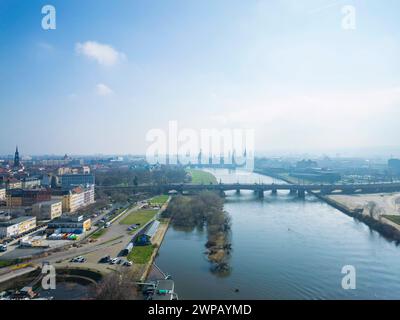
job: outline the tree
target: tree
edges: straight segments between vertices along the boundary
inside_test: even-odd
[[[94,291],[94,298],[97,300],[134,300],[138,298],[138,292],[137,288],[129,271],[122,271],[120,272],[113,272],[104,276],[102,280],[95,286]]]

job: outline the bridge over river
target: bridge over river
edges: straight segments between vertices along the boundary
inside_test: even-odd
[[[96,188],[105,190],[112,189],[130,190],[135,193],[142,192],[150,192],[167,193],[173,191],[180,192],[197,192],[205,190],[218,191],[222,196],[227,191],[235,191],[239,194],[241,190],[253,190],[260,198],[264,197],[264,193],[269,191],[273,194],[277,194],[277,190],[284,190],[288,191],[292,194],[296,194],[300,197],[304,197],[306,192],[311,193],[317,193],[323,195],[337,193],[344,194],[380,193],[400,191],[400,183],[395,183],[379,183],[357,184],[283,184],[241,183],[230,183],[208,184],[167,184],[149,185],[127,186],[96,186]]]

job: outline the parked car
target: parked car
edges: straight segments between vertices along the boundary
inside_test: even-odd
[[[102,263],[109,263],[111,261],[111,257],[108,255],[109,256],[102,257],[99,262]]]
[[[130,261],[125,261],[123,265],[126,266],[132,266],[132,262]]]
[[[119,259],[117,258],[113,258],[112,260],[111,258],[110,264],[116,264]]]
[[[80,256],[76,257],[70,260],[71,262],[78,263],[82,263],[86,262],[86,259],[84,257]]]

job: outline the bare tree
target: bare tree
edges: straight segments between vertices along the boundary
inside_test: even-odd
[[[370,218],[379,217],[381,211],[377,205],[377,203],[373,201],[369,201],[366,205],[366,208],[369,212]]]
[[[138,292],[137,287],[133,280],[132,274],[126,270],[119,270],[119,271],[111,273],[103,277],[103,278],[94,288],[94,293],[93,295],[96,300],[135,300],[138,296]]]

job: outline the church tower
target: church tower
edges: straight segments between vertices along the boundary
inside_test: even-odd
[[[20,167],[20,161],[18,147],[17,145],[16,148],[14,159],[14,167]]]

